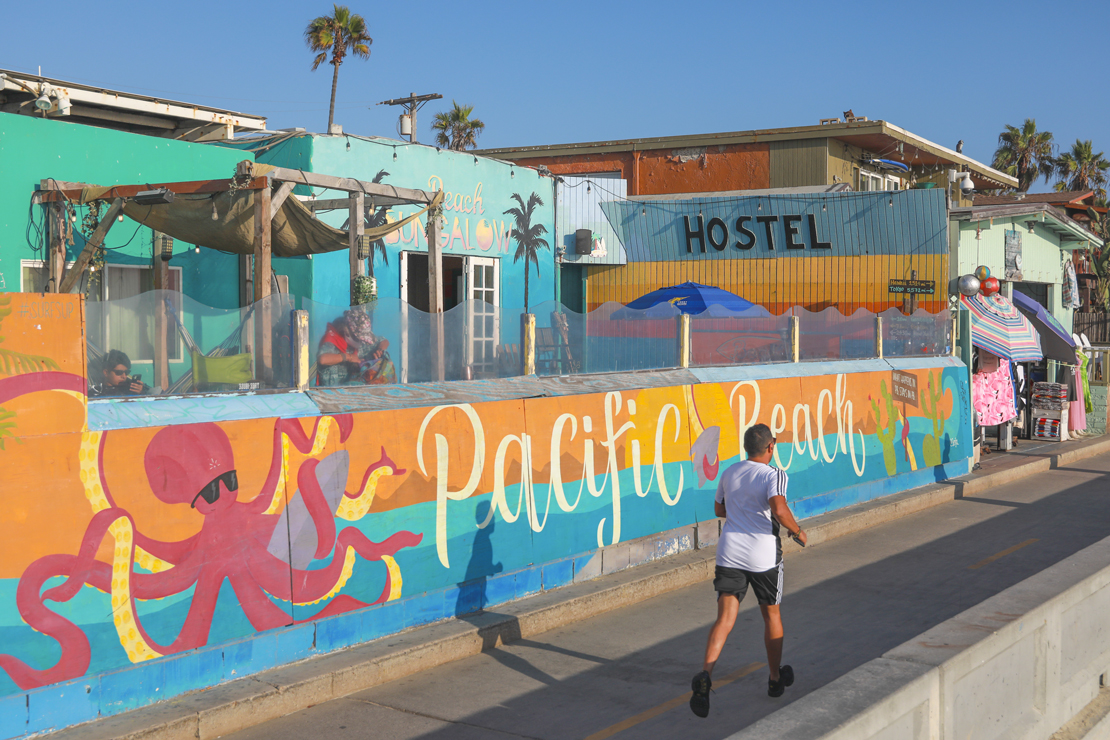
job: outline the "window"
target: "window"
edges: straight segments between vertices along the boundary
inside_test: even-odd
[[[123,350],[133,362],[152,362],[154,358],[154,339],[155,327],[153,299],[142,300],[137,297],[154,289],[154,270],[148,266],[107,265],[103,280],[104,300],[110,302],[104,315],[104,347]],[[168,336],[168,356],[171,361],[181,361],[183,356],[183,345],[171,318]],[[170,267],[167,290],[176,291],[180,297],[181,281],[181,267]],[[182,307],[179,299],[173,308],[180,314]]]
[[[893,175],[880,174],[864,170],[860,170],[858,175],[859,179],[859,192],[877,191],[898,190],[902,188],[902,181],[900,177]]]
[[[48,271],[45,261],[39,260],[21,260],[21,274],[20,291],[29,293],[33,292],[42,293],[47,291]],[[82,276],[78,292],[88,293],[89,273],[85,272]],[[100,300],[100,285],[94,285],[93,294],[87,296],[89,300]],[[73,262],[67,262],[67,269],[73,266]]]

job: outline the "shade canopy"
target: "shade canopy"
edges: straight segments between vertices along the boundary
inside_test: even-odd
[[[1016,290],[1013,295],[1013,304],[1033,325],[1039,335],[1044,357],[1070,365],[1079,365],[1075,351],[1075,341],[1064,326],[1039,303]]]
[[[644,295],[627,304],[628,309],[640,311],[665,304],[672,306],[679,312],[690,314],[701,314],[711,307],[715,307],[713,313],[728,316],[742,313],[746,316],[764,316],[771,315],[766,310],[739,296],[719,288],[691,282],[687,282],[679,285],[661,288]],[[669,311],[661,313],[660,317],[674,314]]]
[[[1043,358],[1039,336],[1032,324],[1004,295],[996,293],[990,296],[977,295],[971,296],[961,296],[961,303],[969,311],[972,321],[972,343],[1000,357],[1016,362],[1038,361]]]

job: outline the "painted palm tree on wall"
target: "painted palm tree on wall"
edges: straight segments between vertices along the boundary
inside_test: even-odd
[[[318,53],[312,66],[313,72],[325,61],[330,52],[331,58],[329,63],[333,65],[333,74],[327,131],[330,133],[334,118],[335,101],[339,67],[349,53],[365,59],[370,57],[370,46],[374,40],[367,34],[366,24],[361,15],[352,14],[347,6],[333,5],[333,15],[317,17],[309,23],[304,32],[305,41],[311,50]]]
[[[470,118],[475,107],[471,105],[460,105],[453,100],[453,107],[451,111],[436,114],[432,129],[436,132],[435,141],[438,146],[458,151],[462,151],[476,147],[476,140],[479,134],[484,130],[485,123],[475,118]]]
[[[504,211],[502,215],[508,215],[514,218],[513,237],[518,245],[514,257],[514,263],[523,259],[525,263],[524,279],[524,294],[525,312],[529,311],[529,276],[528,263],[532,262],[536,266],[537,276],[541,275],[537,255],[540,249],[550,249],[549,243],[541,237],[548,232],[542,223],[533,223],[535,207],[545,205],[539,195],[533,191],[526,203],[520,195],[515,193],[511,196],[517,203],[519,207],[513,207]]]
[[[1056,191],[1071,191],[1094,190],[1100,195],[1104,195],[1110,164],[1103,155],[1103,152],[1093,152],[1092,140],[1081,140],[1077,139],[1071,150],[1063,153],[1056,160],[1056,174],[1059,180],[1055,185]]]
[[[1053,157],[1053,136],[1051,132],[1037,130],[1035,119],[1026,119],[1020,129],[1008,124],[998,138],[998,147],[994,155],[992,167],[1018,178],[1018,192],[1026,192],[1042,175],[1047,181],[1055,170],[1055,161]]]

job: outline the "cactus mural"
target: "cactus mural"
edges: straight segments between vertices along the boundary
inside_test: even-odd
[[[894,442],[897,436],[897,427],[899,415],[895,407],[893,398],[887,387],[887,383],[884,379],[880,384],[880,397],[886,400],[886,425],[882,425],[880,406],[872,396],[868,395],[876,425],[876,437],[882,446],[884,462],[888,476],[896,475],[897,461]]]
[[[925,466],[934,466],[943,464],[941,449],[941,438],[948,416],[944,412],[942,405],[944,393],[940,372],[927,374],[927,389],[920,399],[922,414],[932,422],[933,432],[923,438],[923,458]]]

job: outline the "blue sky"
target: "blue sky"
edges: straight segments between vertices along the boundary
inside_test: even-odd
[[[889,121],[950,148],[962,137],[967,155],[989,162],[1002,126],[1032,117],[1067,147],[1078,137],[1092,139],[1097,150],[1110,150],[1106,97],[1098,94],[1105,57],[1091,35],[1076,28],[1105,28],[1110,18],[1110,3],[1074,2],[1057,15],[1048,3],[1018,2],[642,2],[373,2],[350,0],[350,8],[365,17],[374,41],[370,60],[351,60],[340,68],[336,119],[350,133],[395,136],[397,109],[372,104],[412,92],[444,94],[421,111],[419,138],[429,142],[432,115],[455,100],[475,105],[475,115],[488,125],[478,145],[493,147],[644,137],[812,124],[851,108],[858,114]],[[42,65],[43,75],[269,116],[270,129],[298,126],[321,132],[326,128],[331,66],[314,71],[301,33],[312,17],[331,11],[330,2],[277,0],[267,3],[54,2],[5,4],[0,16],[6,31],[0,50],[0,67],[33,72]],[[1035,46],[1037,37],[1068,47]]]

